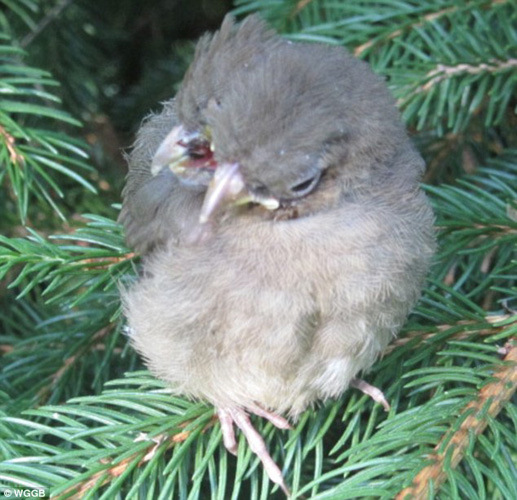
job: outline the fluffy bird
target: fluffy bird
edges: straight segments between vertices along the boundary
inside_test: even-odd
[[[120,217],[129,245],[144,255],[142,277],[123,297],[132,343],[155,375],[167,382],[176,393],[209,402],[216,408],[227,450],[236,453],[235,425],[242,431],[272,480],[288,493],[282,474],[248,417],[253,413],[284,429],[314,402],[340,396],[349,386],[356,386],[387,406],[380,391],[355,377],[360,371],[368,369],[400,329],[419,296],[434,248],[433,215],[419,185],[425,163],[410,142],[384,81],[341,47],[285,41],[254,15],[237,24],[227,16],[218,32],[200,39],[194,59],[175,98],[143,123],[128,159],[129,169]]]

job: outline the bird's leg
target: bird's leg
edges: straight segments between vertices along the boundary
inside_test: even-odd
[[[251,449],[261,461],[269,478],[273,483],[278,484],[285,494],[289,497],[290,492],[284,480],[282,473],[280,469],[273,460],[268,451],[265,443],[262,437],[253,426],[248,416],[244,410],[231,408],[233,409],[218,409],[217,414],[221,424],[224,445],[231,453],[236,454],[237,446],[233,426],[233,422],[242,431]],[[283,425],[288,422],[278,416],[261,409],[256,413],[254,407],[252,411],[257,414],[266,418],[275,424],[275,421]]]
[[[390,411],[390,406],[381,390],[369,384],[366,381],[356,378],[351,380],[350,386],[358,389],[364,393],[372,398],[375,402],[379,403],[383,406],[386,411]]]

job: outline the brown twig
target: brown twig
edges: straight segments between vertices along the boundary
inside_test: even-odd
[[[58,383],[64,375],[86,352],[91,349],[92,345],[97,346],[98,341],[102,339],[109,334],[113,327],[113,325],[109,325],[95,333],[91,338],[88,344],[79,349],[75,354],[65,359],[62,365],[52,376],[50,382],[41,389],[38,393],[38,399],[42,404],[46,399],[51,391]]]
[[[427,79],[426,83],[417,87],[406,96],[398,100],[397,105],[402,106],[413,96],[420,93],[425,93],[442,81],[460,74],[477,74],[485,72],[496,72],[516,68],[517,66],[517,59],[511,58],[507,60],[497,60],[493,59],[486,63],[482,63],[478,65],[460,64],[453,66],[438,64],[435,68],[428,72],[424,79]]]
[[[494,335],[504,328],[507,328],[508,325],[498,327],[494,326],[487,328],[474,329],[478,322],[471,320],[462,320],[455,324],[443,324],[436,327],[438,331],[431,333],[423,333],[420,331],[412,331],[408,332],[402,337],[395,340],[387,347],[383,353],[384,356],[392,352],[397,348],[405,345],[417,338],[420,342],[428,340],[449,329],[460,326],[466,328],[454,334],[450,337],[456,340],[460,340],[468,338],[473,334],[486,335]],[[490,315],[485,317],[485,321],[492,325],[510,319],[513,315]]]
[[[449,232],[473,229],[477,229],[484,232],[476,236],[467,246],[467,248],[475,248],[479,247],[479,244],[489,238],[493,241],[495,241],[502,237],[517,234],[517,228],[508,225],[494,224],[475,224],[469,225],[465,223],[456,224],[438,225],[435,227],[439,231]],[[485,258],[489,262],[491,258],[490,254]]]
[[[354,49],[354,54],[357,58],[365,51],[371,47],[378,44],[382,41],[386,41],[394,39],[401,35],[406,31],[409,31],[419,27],[426,23],[434,20],[450,13],[458,9],[457,7],[449,7],[437,12],[433,12],[422,17],[422,20],[413,24],[411,24],[403,28],[397,29],[391,33],[387,36],[380,39],[374,39],[367,42],[359,46]]]
[[[479,392],[478,398],[466,405],[461,415],[469,414],[463,421],[459,429],[443,436],[439,443],[435,446],[435,451],[431,457],[433,463],[427,466],[418,473],[410,487],[404,489],[396,496],[396,500],[424,500],[428,498],[432,486],[435,493],[447,478],[447,468],[455,468],[462,460],[468,448],[472,436],[477,436],[483,433],[490,419],[495,418],[517,389],[517,344],[510,344],[503,362],[494,375],[495,380],[484,386]]]
[[[421,88],[426,91],[441,81],[451,76],[464,73],[473,74],[478,74],[484,72],[492,72],[515,68],[517,65],[517,59],[511,58],[507,60],[497,60],[493,59],[488,62],[490,63],[481,63],[477,65],[465,64],[464,63],[453,66],[449,66],[440,64],[434,69],[427,74],[427,77],[431,79]]]
[[[296,5],[291,14],[291,18],[295,16],[302,10],[310,3],[314,0],[299,0]]]
[[[517,233],[517,229],[506,225],[496,224],[475,224],[472,226],[476,229],[479,229],[488,232],[500,233],[505,234],[512,234],[512,235]],[[450,225],[446,227],[451,227]]]
[[[359,46],[354,49],[354,54],[357,58],[365,51],[371,47],[398,37],[404,33],[415,29],[435,20],[459,10],[465,9],[466,5],[458,4],[459,6],[449,7],[436,12],[432,12],[420,18],[421,20],[415,23],[406,26],[402,28],[397,29],[385,37],[374,39],[367,42]],[[494,5],[506,3],[509,0],[493,0],[485,3],[487,8],[488,8]]]
[[[133,259],[137,254],[134,252],[130,252],[120,257],[108,257],[90,258],[82,259],[76,262],[83,264],[98,264],[94,266],[88,266],[89,269],[103,269],[108,268],[113,265],[122,262]]]
[[[12,163],[16,165],[23,165],[24,161],[24,157],[16,150],[15,142],[15,138],[10,134],[7,131],[3,126],[0,126],[0,136],[2,136],[5,144],[9,152],[9,155]]]

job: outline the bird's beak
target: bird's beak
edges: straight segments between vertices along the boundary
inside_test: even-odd
[[[238,163],[225,163],[218,166],[209,185],[204,199],[199,218],[199,222],[202,224],[206,223],[219,206],[229,203],[236,204],[245,203],[252,200],[247,200],[248,197],[245,188],[245,184],[240,171]]]
[[[201,224],[207,223],[219,207],[227,205],[236,206],[254,202],[261,205],[270,210],[276,210],[279,206],[279,202],[275,198],[258,196],[247,189],[238,163],[222,163],[218,165],[212,160],[211,155],[209,161],[203,165],[209,172],[205,182],[209,184],[204,199],[199,218]],[[185,179],[189,172],[199,172],[189,155],[188,144],[202,137],[199,133],[189,133],[181,126],[175,126],[159,146],[152,160],[151,167],[152,176],[156,175],[166,166],[175,174]],[[201,177],[196,177],[198,183]]]
[[[151,172],[153,176],[159,173],[163,167],[167,166],[176,174],[180,174],[185,170],[185,165],[189,158],[186,144],[195,137],[188,134],[182,126],[175,126],[161,143],[156,152],[152,160],[151,167]]]
[[[199,222],[203,224],[207,223],[218,208],[223,205],[230,205],[237,206],[252,203],[257,203],[270,210],[276,210],[279,206],[279,201],[274,198],[268,197],[259,197],[250,192],[246,187],[244,180],[240,171],[240,165],[237,163],[223,163],[218,166],[206,192],[199,218]]]

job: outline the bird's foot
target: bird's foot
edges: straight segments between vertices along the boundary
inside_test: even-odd
[[[228,408],[223,409],[218,409],[217,413],[221,426],[224,445],[229,452],[235,455],[237,454],[237,444],[233,424],[235,424],[243,433],[251,449],[261,461],[269,478],[273,483],[278,484],[285,494],[289,497],[290,492],[284,480],[281,470],[273,460],[268,451],[265,443],[262,437],[253,426],[247,413],[243,409]],[[282,429],[287,429],[291,428],[288,421],[282,417],[257,407],[252,407],[249,411],[268,420],[276,426]]]
[[[369,384],[363,380],[355,378],[350,382],[350,386],[358,389],[364,393],[372,398],[375,402],[379,403],[383,406],[386,411],[390,411],[390,406],[384,395],[382,391],[376,387]]]
[[[262,408],[256,405],[252,406],[253,407],[248,407],[248,411],[258,416],[266,419],[270,422],[276,427],[280,429],[288,430],[292,428],[288,420],[281,416],[269,411]]]

